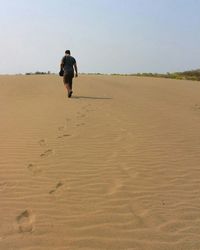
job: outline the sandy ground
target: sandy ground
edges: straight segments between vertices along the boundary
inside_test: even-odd
[[[75,249],[148,250],[200,250],[200,83],[196,82],[149,78],[102,76],[81,76],[74,81],[74,96],[70,100],[66,96],[61,78],[57,76],[0,76],[0,250],[71,250]]]

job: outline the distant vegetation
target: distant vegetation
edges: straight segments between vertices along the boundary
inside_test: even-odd
[[[35,73],[31,72],[26,73],[25,75],[42,75],[51,74],[51,72],[50,71],[46,72],[44,72],[36,71]]]
[[[111,74],[114,75],[122,75],[127,76],[125,75],[134,76],[150,77],[165,78],[174,79],[189,80],[200,81],[200,69],[196,69],[198,70],[193,70],[189,71],[179,72],[169,73],[169,72],[165,74],[151,73],[146,73],[128,74]]]
[[[200,81],[200,69],[196,69],[198,70],[193,70],[181,72],[168,73],[164,74],[154,73],[142,73],[126,74],[122,74],[114,73],[110,74],[96,73],[80,73],[83,75],[103,75],[122,76],[135,76],[148,77],[165,78],[172,79],[189,80]],[[56,74],[49,71],[47,72],[36,71],[35,73],[29,72],[31,73],[26,73],[26,75],[43,75]]]

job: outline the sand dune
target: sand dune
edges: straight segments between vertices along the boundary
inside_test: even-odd
[[[70,100],[66,96],[61,78],[54,76],[0,76],[0,216],[0,250],[54,250],[79,249],[144,250],[200,250],[200,84],[197,82],[147,78],[108,76],[81,76],[74,81],[74,96]]]

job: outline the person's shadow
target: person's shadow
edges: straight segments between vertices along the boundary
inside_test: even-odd
[[[70,98],[77,99],[86,99],[101,100],[109,100],[113,98],[108,97],[98,97],[84,96],[73,96]]]

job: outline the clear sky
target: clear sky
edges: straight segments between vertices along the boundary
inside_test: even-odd
[[[40,71],[45,71],[58,72],[60,61],[66,49],[70,49],[77,61],[80,72],[123,73],[150,72],[170,72],[187,70],[200,68],[200,0],[0,0],[0,74],[9,73],[20,73]]]

